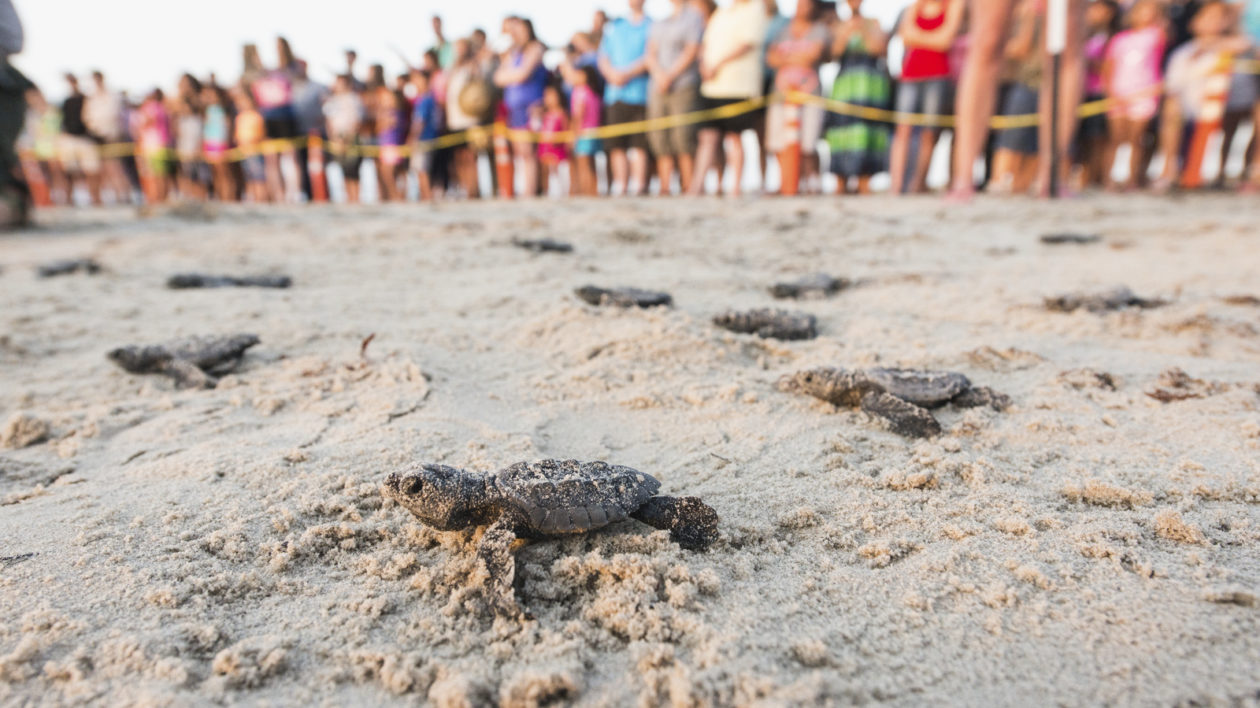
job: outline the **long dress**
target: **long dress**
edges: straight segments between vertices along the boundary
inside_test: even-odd
[[[888,124],[858,117],[828,112],[825,137],[830,153],[830,171],[842,178],[870,176],[887,170],[890,139]],[[860,106],[887,110],[891,104],[891,83],[884,60],[869,53],[860,35],[854,35],[840,58],[840,70],[833,84],[830,97],[835,100]]]

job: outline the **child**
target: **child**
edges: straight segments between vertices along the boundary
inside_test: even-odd
[[[1104,64],[1110,41],[1120,28],[1121,10],[1116,0],[1097,0],[1091,2],[1086,11],[1086,38],[1084,48],[1086,63],[1086,74],[1085,103],[1092,103],[1106,98],[1106,90],[1103,75]],[[1078,135],[1077,161],[1081,168],[1079,185],[1081,189],[1106,185],[1110,167],[1105,161],[1109,151],[1109,134],[1106,115],[1096,114],[1082,118]]]
[[[902,73],[894,108],[898,113],[942,116],[951,113],[950,101],[952,90],[950,72],[949,53],[961,23],[965,2],[961,0],[916,0],[903,15],[899,30],[905,49]],[[907,172],[911,174],[911,191],[919,191],[922,187],[935,145],[940,132],[937,128],[923,128],[916,165],[907,166],[912,125],[898,123],[895,128],[890,157],[893,193],[900,193],[904,190]]]
[[[267,181],[267,171],[265,159],[259,150],[265,137],[265,122],[252,96],[246,91],[239,89],[234,92],[233,97],[237,110],[235,125],[235,143],[243,155],[241,165],[246,185],[246,194],[256,204],[271,201]]]
[[[139,152],[143,158],[142,163],[147,169],[149,180],[145,196],[151,205],[165,200],[167,195],[170,157],[170,125],[163,92],[159,89],[154,89],[140,106],[138,113]]]
[[[360,139],[365,113],[365,104],[353,87],[353,77],[345,73],[338,76],[334,84],[332,95],[326,100],[323,109],[327,134],[330,140],[330,149],[342,173],[345,186],[347,203],[356,204],[359,200],[360,169],[362,162]]]
[[[231,123],[221,90],[214,86],[207,85],[202,90],[201,99],[205,109],[202,134],[202,149],[205,159],[211,170],[215,193],[218,199],[225,202],[234,200],[236,191],[234,181],[226,159],[230,143]]]
[[[1009,83],[1001,104],[999,114],[1006,116],[1018,116],[1038,113],[1039,93],[1043,64],[1040,50],[1041,44],[1042,24],[1037,0],[1022,0],[1017,7],[1014,33],[1005,48],[1006,65],[1005,70]],[[994,192],[1022,194],[1030,189],[1036,177],[1038,162],[1039,137],[1037,126],[1025,127],[1020,126],[996,131],[994,137],[993,179],[989,189]]]
[[[569,130],[569,120],[563,106],[563,100],[559,87],[550,83],[544,90],[541,112],[541,131],[544,137],[538,148],[540,161],[543,168],[542,194],[549,194],[552,180],[558,185],[561,181],[559,165],[568,160],[568,148],[567,143],[555,140],[549,136]]]
[[[1189,138],[1184,155],[1184,166],[1178,181],[1183,188],[1194,188],[1202,185],[1202,162],[1208,139],[1221,125],[1225,110],[1233,55],[1245,51],[1250,44],[1246,38],[1228,35],[1233,18],[1229,6],[1219,0],[1211,0],[1202,6],[1191,22],[1192,39],[1173,53],[1168,62],[1166,89],[1175,100],[1166,101],[1161,132],[1161,145],[1165,158],[1165,166],[1157,185],[1162,191],[1170,188],[1177,175],[1177,160],[1183,155],[1182,144]]]
[[[443,110],[431,88],[430,75],[424,71],[415,71],[412,76],[412,85],[416,93],[416,100],[412,117],[409,142],[413,145],[412,160],[412,168],[417,177],[421,200],[427,201],[432,199],[432,178],[435,161],[435,151],[431,148],[420,145],[421,141],[430,141],[439,137],[442,129]]]
[[[178,187],[181,198],[202,201],[206,196],[202,155],[203,119],[199,111],[190,97],[178,99],[177,105],[176,136],[176,155],[179,167]]]
[[[398,180],[406,173],[401,149],[408,132],[409,106],[405,97],[401,92],[386,86],[380,86],[378,90],[376,127],[379,150],[378,168],[382,201],[396,201],[402,199],[404,195]]]
[[[1108,46],[1104,61],[1103,74],[1104,90],[1113,103],[1107,119],[1111,136],[1105,163],[1110,174],[1116,152],[1121,145],[1128,145],[1130,150],[1130,166],[1128,178],[1120,188],[1128,190],[1138,181],[1142,159],[1140,141],[1150,121],[1157,114],[1159,106],[1159,87],[1162,80],[1160,63],[1166,39],[1162,24],[1160,6],[1155,0],[1139,0],[1130,10],[1128,18],[1129,28],[1115,35]],[[1108,179],[1108,184],[1114,189],[1117,185]]]
[[[569,70],[569,82],[573,87],[570,100],[571,124],[576,131],[589,130],[600,126],[601,100],[594,89],[599,77],[598,70],[593,66],[588,65]],[[573,178],[576,184],[578,194],[585,196],[597,196],[598,188],[594,162],[594,155],[602,149],[599,138],[581,136],[579,132],[574,142],[572,162],[575,174]]]

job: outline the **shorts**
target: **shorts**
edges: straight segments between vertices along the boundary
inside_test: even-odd
[[[212,142],[203,142],[203,151],[206,161],[212,164],[223,162],[229,148],[226,143],[210,141]]]
[[[284,139],[296,137],[298,133],[296,118],[290,106],[277,107],[263,112],[265,130],[265,134],[268,139]]]
[[[334,160],[342,172],[344,179],[351,181],[358,181],[363,158],[360,149],[360,140],[357,135],[346,139],[331,141],[329,146],[330,152],[334,155]]]
[[[436,152],[429,150],[423,151],[417,150],[412,153],[410,161],[410,167],[411,171],[418,175],[432,176],[436,160]]]
[[[1011,128],[995,131],[994,145],[996,150],[1009,150],[1025,155],[1035,155],[1038,151],[1038,126],[1029,127]],[[1038,113],[1038,89],[1024,84],[1015,83],[1009,86],[1005,93],[998,114],[1007,116],[1034,114]]]
[[[392,167],[403,163],[404,157],[401,146],[397,145],[381,144],[379,147],[379,159],[382,165]]]
[[[943,116],[952,114],[952,98],[953,88],[951,80],[947,78],[901,81],[898,86],[894,110],[899,113]]]
[[[1087,141],[1108,138],[1109,132],[1105,114],[1092,114],[1081,119],[1078,134],[1079,141]],[[1106,98],[1102,94],[1086,93],[1085,103],[1092,103]]]
[[[701,124],[701,129],[714,129],[726,133],[741,133],[748,130],[758,130],[764,126],[765,112],[762,107],[736,115],[711,119]],[[701,95],[700,108],[704,110],[712,110],[734,104],[742,103],[755,97],[739,98],[712,98]]]
[[[206,163],[196,158],[180,156],[178,164],[178,171],[180,176],[190,181],[197,182],[205,181],[205,170],[207,167]]]
[[[697,110],[700,99],[698,86],[694,85],[677,89],[664,95],[652,89],[648,99],[647,118],[652,119],[683,114]],[[652,131],[647,135],[651,151],[658,156],[675,156],[694,153],[696,149],[696,129],[693,123]]]
[[[72,173],[97,174],[101,169],[101,159],[98,147],[93,141],[86,137],[66,134],[62,134],[57,137],[57,155],[66,171]]]
[[[800,107],[800,140],[802,155],[815,155],[822,135],[825,118],[825,109],[817,105],[805,105]],[[787,143],[786,121],[787,117],[787,106],[781,101],[774,101],[766,107],[766,124],[765,147],[768,152],[776,153],[785,148]]]
[[[615,102],[605,108],[606,125],[612,125],[641,121],[646,118],[647,110],[646,105]],[[604,146],[607,151],[638,149],[649,150],[646,134],[641,133],[615,136],[604,139]]]
[[[252,183],[259,183],[266,182],[266,174],[265,161],[263,156],[259,154],[254,154],[244,158],[241,163],[242,170],[246,181]]]
[[[597,153],[603,151],[602,141],[597,138],[580,138],[575,142],[573,151],[576,156],[583,157],[593,156]]]
[[[155,177],[165,177],[170,175],[172,163],[163,152],[157,152],[144,155],[144,160],[151,175]]]
[[[1260,99],[1260,76],[1252,73],[1241,73],[1237,72],[1232,75],[1226,103],[1227,111],[1231,113],[1243,113],[1250,112],[1252,108]]]

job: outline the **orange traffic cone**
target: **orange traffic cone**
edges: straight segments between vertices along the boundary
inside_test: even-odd
[[[781,184],[780,193],[785,196],[796,196],[799,192],[802,153],[801,146],[801,122],[802,106],[797,102],[790,98],[782,104],[785,146],[778,152],[781,176]]]
[[[321,138],[317,132],[312,131],[308,140],[308,170],[310,178],[312,201],[322,203],[328,201],[328,191],[325,170],[324,152]]]
[[[23,172],[26,178],[28,188],[34,205],[38,207],[47,207],[52,205],[51,192],[48,182],[44,178],[43,172],[37,162],[22,160]]]
[[[494,135],[493,140],[495,167],[499,193],[500,198],[511,199],[514,195],[514,168],[510,142],[507,135],[506,107],[501,105],[493,130]]]
[[[1194,131],[1192,135],[1180,181],[1180,186],[1189,189],[1202,187],[1204,183],[1202,168],[1210,137],[1222,127],[1226,105],[1233,61],[1232,54],[1223,54],[1212,74],[1205,78],[1206,95],[1200,114],[1196,117]]]

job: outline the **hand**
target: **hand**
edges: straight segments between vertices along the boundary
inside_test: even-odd
[[[713,79],[717,72],[717,67],[713,67],[706,64],[702,63],[700,67],[700,73],[702,80],[709,81]]]

